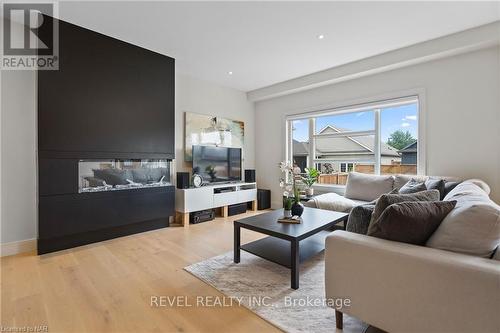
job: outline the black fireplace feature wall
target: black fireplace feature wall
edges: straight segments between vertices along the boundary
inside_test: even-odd
[[[59,70],[38,72],[38,167],[39,219],[38,253],[41,254],[144,231],[168,226],[170,217],[174,216],[175,189],[172,184],[173,166],[175,156],[174,101],[175,64],[174,59],[59,20]],[[53,20],[45,15],[44,20]]]

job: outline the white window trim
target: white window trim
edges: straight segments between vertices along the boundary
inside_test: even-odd
[[[417,175],[426,175],[427,170],[426,147],[426,117],[425,90],[421,88],[389,93],[370,98],[359,99],[346,102],[320,106],[311,108],[304,112],[285,115],[284,119],[286,131],[285,160],[289,160],[293,159],[292,144],[292,136],[291,125],[292,121],[307,118],[313,119],[320,116],[336,114],[337,115],[348,113],[359,112],[365,110],[375,110],[375,133],[376,136],[380,134],[380,109],[409,104],[417,103],[418,116],[418,133],[417,160]],[[318,162],[315,156],[315,139],[314,141],[315,124],[309,121],[309,131],[310,153],[308,157],[308,163],[309,167],[314,167],[314,163]],[[375,160],[375,174],[380,174],[380,139],[375,137],[376,143],[374,148]],[[321,184],[323,188],[326,184]]]

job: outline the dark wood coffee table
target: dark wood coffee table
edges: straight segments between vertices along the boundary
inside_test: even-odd
[[[344,213],[305,207],[302,216],[302,224],[290,224],[277,222],[278,219],[283,217],[283,209],[273,211],[234,221],[234,263],[240,263],[240,249],[276,263],[291,269],[291,288],[295,289],[299,289],[299,264],[316,254],[324,250],[325,246],[325,238],[331,231],[332,227],[342,221],[347,221],[348,214]],[[262,233],[270,236],[244,245],[240,245],[240,229],[243,228]]]

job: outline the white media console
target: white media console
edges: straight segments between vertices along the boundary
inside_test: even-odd
[[[248,202],[252,202],[252,210],[257,211],[257,183],[235,183],[203,186],[199,188],[176,189],[175,202],[177,212],[180,216],[182,225],[189,226],[189,213],[208,209],[221,208],[223,217],[228,217],[228,206],[234,204]]]

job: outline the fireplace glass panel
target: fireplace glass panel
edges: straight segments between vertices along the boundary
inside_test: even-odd
[[[146,159],[136,160],[126,160],[111,159],[107,160],[79,160],[79,193],[124,190],[168,186],[172,185],[172,177],[173,173],[172,166],[173,160]]]

